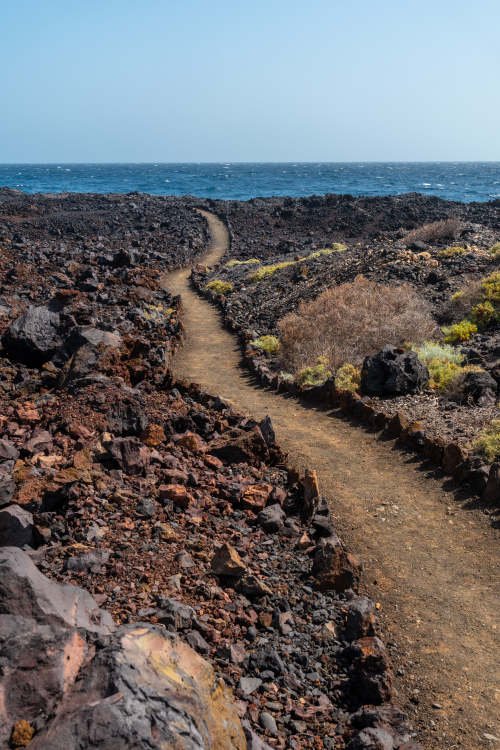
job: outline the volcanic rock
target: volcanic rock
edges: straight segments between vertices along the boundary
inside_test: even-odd
[[[364,360],[361,376],[361,389],[364,394],[375,396],[396,396],[420,392],[429,381],[429,374],[427,368],[419,359],[415,352],[401,350],[391,346],[386,346],[377,354]]]
[[[246,571],[246,567],[236,550],[232,546],[227,543],[223,543],[216,551],[212,559],[211,566],[213,573],[219,576],[224,576],[236,578],[240,578]]]
[[[40,365],[49,360],[61,346],[63,342],[59,332],[60,324],[59,314],[51,311],[46,307],[42,306],[29,306],[27,310],[11,324],[2,339],[5,350],[10,357],[31,366]]]
[[[0,546],[22,547],[26,545],[32,545],[34,534],[33,518],[32,514],[17,504],[13,504],[3,508],[0,511]]]

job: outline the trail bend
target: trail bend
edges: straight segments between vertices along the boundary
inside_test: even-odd
[[[372,435],[332,414],[306,407],[295,400],[254,386],[249,375],[240,366],[240,352],[237,338],[224,329],[219,311],[195,292],[189,283],[190,269],[180,269],[164,276],[164,286],[183,298],[186,340],[175,361],[175,375],[200,384],[203,388],[231,401],[239,410],[259,418],[270,415],[281,447],[288,452],[291,465],[314,467],[318,471],[322,493],[328,498],[340,534],[348,546],[364,561],[364,590],[381,605],[381,621],[396,671],[397,700],[410,715],[426,750],[500,748],[500,735],[499,710],[500,706],[498,620],[500,596],[498,534],[480,512],[460,509],[438,481],[423,474],[416,463]],[[202,211],[208,222],[212,240],[203,262],[214,266],[229,246],[227,227],[213,214]]]

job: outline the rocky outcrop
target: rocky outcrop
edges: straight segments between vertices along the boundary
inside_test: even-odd
[[[176,636],[160,626],[136,625],[115,629],[109,615],[98,608],[92,597],[81,589],[51,582],[37,570],[27,555],[19,550],[5,547],[0,552],[0,636],[2,673],[0,677],[0,692],[4,697],[0,710],[0,744],[20,747],[27,745],[34,749],[75,750],[92,746],[130,748],[148,750],[152,747],[177,748],[246,748],[245,735],[229,692],[207,662]]]

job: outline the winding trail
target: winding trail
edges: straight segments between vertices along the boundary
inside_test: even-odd
[[[207,390],[230,400],[239,410],[260,418],[270,414],[281,446],[288,452],[291,465],[315,467],[318,471],[322,493],[329,498],[340,535],[364,563],[364,587],[371,597],[382,604],[380,612],[384,633],[397,673],[396,684],[398,702],[409,713],[426,750],[500,748],[499,708],[500,696],[498,677],[498,614],[500,603],[498,534],[480,512],[459,508],[440,482],[423,474],[417,462],[335,415],[304,406],[297,401],[254,386],[250,376],[241,368],[238,339],[224,329],[219,312],[190,287],[190,270],[183,269],[164,276],[165,287],[183,297],[186,340],[175,361],[176,375],[198,383]],[[222,221],[205,211],[212,235],[211,247],[203,262],[214,266],[228,247],[228,232]]]

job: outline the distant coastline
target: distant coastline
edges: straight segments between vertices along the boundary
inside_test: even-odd
[[[240,163],[60,164],[0,164],[0,186],[20,190],[29,193],[55,193],[68,192],[91,193],[122,193],[139,192],[157,195],[191,195],[199,197],[228,200],[246,200],[259,197],[287,196],[298,197],[335,193],[370,196],[381,196],[415,192],[461,202],[500,200],[500,162],[372,162],[294,163]]]

